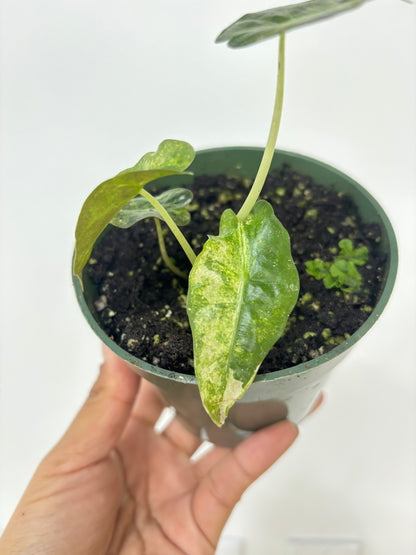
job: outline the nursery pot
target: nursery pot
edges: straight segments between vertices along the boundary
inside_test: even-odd
[[[258,375],[244,396],[231,409],[223,427],[219,428],[211,421],[202,404],[195,376],[170,371],[166,368],[160,368],[137,358],[111,340],[99,325],[99,318],[94,303],[96,290],[84,271],[84,292],[77,278],[73,278],[78,302],[89,324],[101,340],[121,358],[129,363],[133,370],[159,388],[168,405],[175,407],[178,418],[197,436],[223,446],[233,446],[254,431],[277,421],[287,418],[296,423],[308,413],[316,400],[331,370],[344,358],[348,351],[375,323],[386,305],[394,284],[398,261],[397,243],[392,227],[384,211],[373,197],[362,187],[348,176],[320,161],[291,152],[277,151],[270,169],[277,169],[287,163],[296,171],[309,176],[319,185],[333,186],[335,190],[350,195],[358,207],[362,221],[377,223],[381,229],[381,240],[378,247],[387,255],[386,270],[382,285],[382,290],[375,308],[361,327],[347,339],[327,353],[304,363],[285,369]],[[190,169],[196,175],[201,174],[213,175],[222,174],[253,178],[259,165],[263,150],[258,148],[237,147],[213,149],[198,152]],[[191,177],[168,179],[167,186],[184,185]]]

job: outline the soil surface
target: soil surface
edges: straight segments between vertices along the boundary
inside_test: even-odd
[[[291,235],[292,255],[300,275],[300,292],[298,302],[290,318],[284,336],[280,338],[261,365],[259,373],[283,369],[314,358],[329,351],[358,329],[362,325],[377,302],[385,271],[385,255],[381,255],[377,247],[380,236],[379,225],[361,222],[356,206],[348,196],[312,183],[309,177],[295,173],[287,166],[268,177],[261,197],[273,203],[276,214]],[[160,255],[154,219],[146,219],[127,229],[112,227],[93,251],[87,270],[90,278],[97,286],[98,294],[95,304],[102,329],[122,347],[141,359],[172,371],[193,374],[193,358],[192,339],[186,312],[187,281],[175,275],[165,267]],[[221,213],[228,207],[238,211],[251,183],[237,178],[198,176],[192,187],[194,198],[191,206],[191,223],[181,229],[197,254],[209,234],[217,235]],[[363,285],[359,294],[347,294],[335,289],[326,289],[322,282],[306,273],[305,262],[316,258],[331,261],[339,250],[338,243],[343,238],[350,238],[356,247],[364,245],[370,250],[367,264],[358,268],[363,278]],[[173,235],[167,230],[165,238],[168,253],[180,269],[189,271],[190,264]]]

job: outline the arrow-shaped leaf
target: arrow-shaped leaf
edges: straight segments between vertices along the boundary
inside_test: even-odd
[[[227,42],[230,47],[241,47],[273,37],[293,28],[319,21],[360,6],[370,0],[310,0],[305,2],[283,6],[245,15],[225,29],[218,37],[216,42]]]
[[[288,317],[296,302],[299,289],[299,277],[291,256],[289,235],[274,214],[271,205],[265,201],[258,201],[245,221],[240,221],[230,209],[222,214],[219,236],[208,238],[190,273],[187,308],[193,336],[195,369],[202,400],[207,411],[215,423],[221,427],[224,422],[229,409],[245,392],[255,377],[258,367],[271,348],[284,331]]]
[[[147,154],[134,166],[122,172],[99,185],[87,198],[81,210],[78,220],[75,233],[76,239],[74,265],[73,272],[82,281],[82,271],[88,260],[95,242],[104,229],[126,203],[140,193],[146,184],[156,179],[167,176],[183,174],[194,158],[194,151],[191,145],[182,141],[170,140],[165,140],[159,146],[157,151]]]
[[[190,214],[186,207],[192,200],[193,195],[190,190],[182,188],[175,188],[163,192],[154,198],[167,210],[177,225],[182,226],[188,224],[190,220]],[[111,224],[123,228],[128,228],[143,219],[150,217],[155,217],[163,219],[159,212],[144,198],[140,196],[129,201],[118,213],[115,218],[111,219]]]

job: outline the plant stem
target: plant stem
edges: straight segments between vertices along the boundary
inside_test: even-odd
[[[162,228],[159,219],[154,217],[157,233],[159,246],[162,258],[166,266],[174,273],[185,280],[188,277],[186,273],[179,270],[172,262],[167,253],[166,247],[165,243]]]
[[[168,226],[180,244],[188,258],[192,265],[196,259],[196,255],[188,242],[172,218],[167,211],[149,192],[144,189],[142,189],[140,193],[160,214],[165,222]]]
[[[279,46],[278,73],[276,93],[272,119],[271,125],[267,142],[259,168],[257,174],[250,191],[246,199],[237,215],[240,221],[244,221],[251,211],[260,194],[269,170],[274,153],[282,114],[284,79],[285,35],[283,32],[280,37]]]

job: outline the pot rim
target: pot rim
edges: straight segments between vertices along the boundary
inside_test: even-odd
[[[300,374],[329,361],[345,352],[367,333],[379,318],[387,303],[392,292],[396,277],[398,264],[398,246],[393,228],[384,210],[373,196],[363,187],[351,177],[330,165],[310,156],[278,149],[276,154],[313,164],[330,172],[336,177],[348,182],[357,191],[375,208],[385,229],[390,251],[389,254],[387,275],[382,293],[374,309],[365,322],[348,338],[328,352],[315,358],[288,368],[264,374],[257,374],[253,383],[266,382],[280,378]],[[72,272],[72,279],[79,305],[90,326],[99,338],[119,357],[129,363],[159,377],[179,382],[197,385],[197,380],[195,376],[172,371],[158,367],[140,359],[127,352],[107,336],[93,316],[87,304],[78,278]],[[263,148],[259,147],[229,146],[204,149],[197,151],[197,155],[228,151],[255,151],[262,152]]]

